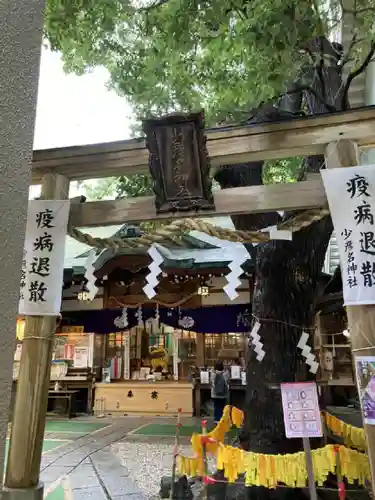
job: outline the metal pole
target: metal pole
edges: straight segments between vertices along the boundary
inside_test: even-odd
[[[310,497],[310,500],[317,500],[317,496],[313,466],[310,442],[309,438],[302,438],[305,455],[305,459],[308,478],[308,485]]]
[[[180,407],[178,410],[176,426],[175,440],[173,452],[172,478],[172,481],[170,493],[170,500],[173,500],[174,496],[175,486],[176,468],[177,464],[177,458],[179,447],[179,441],[181,424],[180,419],[181,421],[181,414],[182,410]]]

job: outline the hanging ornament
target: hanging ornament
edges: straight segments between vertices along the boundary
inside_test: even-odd
[[[260,340],[262,339],[258,333],[262,324],[258,321],[256,321],[250,333],[251,342],[253,346],[253,349],[256,354],[256,359],[260,362],[262,361],[266,353],[263,349],[263,344]]]
[[[226,274],[227,284],[224,288],[224,292],[226,293],[230,300],[236,299],[239,295],[236,289],[241,285],[240,277],[243,273],[243,270],[241,266],[243,264],[247,261],[249,255],[244,255],[244,253],[239,253],[233,252],[234,257],[232,261],[228,266],[231,271],[227,276]]]
[[[312,348],[308,345],[307,344],[308,338],[309,340],[309,335],[307,332],[303,331],[297,346],[301,351],[302,356],[305,358],[305,363],[310,367],[309,370],[311,373],[316,374],[319,367],[319,363],[317,362],[316,361],[315,355],[311,352]]]
[[[160,317],[159,304],[156,304],[155,314],[155,318],[157,322],[158,326],[160,322]]]
[[[190,316],[184,316],[178,320],[178,325],[182,328],[186,330],[187,330],[193,327],[195,323],[194,319]]]
[[[138,322],[138,326],[141,327],[143,326],[143,317],[142,308],[140,305],[137,309],[137,313],[136,311],[135,316],[137,318]]]
[[[93,300],[98,292],[98,288],[95,284],[96,280],[94,273],[95,269],[93,264],[95,260],[96,254],[96,250],[92,249],[89,253],[88,257],[85,264],[85,274],[84,276],[87,281],[86,285],[86,289],[88,293],[88,299]]]
[[[124,307],[121,315],[115,318],[114,323],[116,327],[120,329],[125,328],[127,328],[129,323],[128,322],[128,312],[126,307]]]
[[[152,259],[152,263],[148,267],[150,272],[146,277],[147,285],[144,286],[143,289],[144,292],[148,298],[148,299],[152,299],[156,294],[155,289],[159,282],[158,276],[162,273],[160,266],[164,259],[157,249],[155,244],[149,248],[148,253]]]

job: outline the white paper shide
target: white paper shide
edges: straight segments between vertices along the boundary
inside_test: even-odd
[[[339,248],[342,275],[344,299],[345,305],[363,305],[375,303],[375,174],[375,165],[344,168],[330,169],[321,171]]]
[[[40,200],[29,201],[23,259],[22,266],[19,311],[19,315],[56,315],[60,314],[63,278],[65,245],[70,204],[69,200],[44,201]]]

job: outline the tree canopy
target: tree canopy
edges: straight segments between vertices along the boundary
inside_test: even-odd
[[[358,0],[350,3],[353,9],[345,8],[342,0],[321,1],[317,0],[175,0],[48,0],[45,13],[45,36],[53,50],[61,51],[66,70],[80,74],[86,72],[99,65],[106,67],[110,74],[110,85],[130,102],[138,118],[175,111],[187,111],[203,107],[206,113],[207,126],[211,126],[227,122],[247,122],[260,102],[277,99],[283,94],[300,89],[312,89],[311,64],[315,65],[319,73],[319,57],[323,66],[327,62],[322,54],[313,53],[309,44],[314,37],[325,37],[340,30],[343,25],[353,34],[341,57],[341,64],[349,75],[345,85],[348,92],[351,81],[366,67],[374,52],[374,39],[373,18],[375,11],[375,0]],[[89,197],[99,199],[116,190],[118,196],[144,196],[152,193],[149,176],[139,175],[100,183],[93,189],[85,185]],[[284,182],[296,179],[300,160],[266,162],[263,174],[264,182]],[[318,97],[324,106],[327,101],[323,90]],[[326,109],[332,112],[332,106],[327,104]],[[333,50],[342,50],[334,45]]]
[[[122,176],[119,178],[112,177],[98,180],[93,183],[84,181],[79,183],[80,186],[84,188],[86,197],[90,200],[100,200],[106,198],[111,198],[115,197],[122,198],[132,198],[144,196],[149,196],[153,194],[152,181],[150,176],[143,174],[135,174],[130,177]]]
[[[67,70],[82,73],[97,65],[104,65],[110,72],[112,86],[122,95],[126,96],[139,117],[179,110],[184,111],[205,107],[208,126],[229,119],[238,121],[246,117],[252,108],[285,92],[289,84],[298,78],[302,86],[309,85],[309,73],[303,69],[311,65],[312,54],[307,45],[314,36],[325,36],[340,28],[343,15],[352,33],[352,40],[341,60],[353,74],[360,68],[372,47],[374,37],[373,22],[375,0],[356,0],[353,4],[356,10],[344,9],[342,0],[326,2],[315,0],[180,0],[48,0],[45,17],[45,35],[52,49],[61,51]]]

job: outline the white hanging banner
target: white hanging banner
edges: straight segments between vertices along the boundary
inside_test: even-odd
[[[35,200],[29,201],[25,240],[24,254],[22,266],[20,298],[19,305],[19,314],[32,316],[39,315],[49,315],[54,316],[60,314],[62,295],[65,243],[70,205],[70,200]]]
[[[375,304],[375,170],[375,165],[369,165],[345,168],[327,169],[321,171],[338,244],[342,274],[344,302],[346,306],[351,305],[358,305]]]

